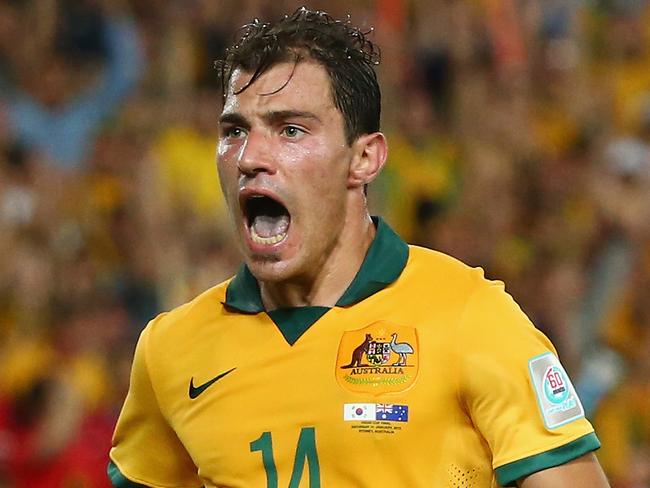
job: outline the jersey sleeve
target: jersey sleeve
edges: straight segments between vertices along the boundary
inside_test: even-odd
[[[150,328],[145,328],[136,347],[131,373],[129,390],[117,423],[113,438],[108,473],[114,486],[119,488],[143,486],[172,488],[173,487],[185,488],[202,486],[197,474],[197,469],[180,441],[165,419],[160,409],[150,377],[147,364],[148,334]]]
[[[461,401],[475,426],[488,444],[498,482],[503,486],[514,486],[516,480],[536,472],[566,463],[601,446],[592,427],[584,416],[584,410],[551,342],[532,324],[504,288],[502,283],[484,281],[476,292],[470,297],[458,330],[456,349],[459,365],[458,393]]]

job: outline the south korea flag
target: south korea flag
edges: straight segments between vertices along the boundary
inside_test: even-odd
[[[375,420],[376,420],[376,404],[372,403],[356,403],[354,404],[344,404],[344,411],[343,413],[344,421]]]

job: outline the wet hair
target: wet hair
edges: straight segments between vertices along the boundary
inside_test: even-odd
[[[343,115],[346,139],[349,145],[361,135],[378,131],[380,126],[381,96],[375,69],[380,60],[380,50],[366,37],[372,30],[364,31],[351,25],[349,17],[346,21],[337,20],[322,11],[312,11],[303,7],[273,23],[264,23],[257,19],[243,26],[235,36],[236,40],[226,51],[224,59],[214,62],[220,78],[223,96],[225,100],[233,73],[236,69],[254,73],[250,79],[236,94],[243,92],[271,67],[279,63],[312,60],[323,66],[329,77],[333,102]]]

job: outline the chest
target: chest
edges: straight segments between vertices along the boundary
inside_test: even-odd
[[[403,476],[420,476],[430,459],[440,457],[458,425],[467,422],[457,400],[455,369],[454,314],[449,311],[405,313],[389,308],[359,307],[359,310],[331,309],[292,345],[288,344],[275,325],[264,315],[220,328],[219,334],[207,335],[195,344],[192,354],[180,360],[187,375],[170,388],[179,397],[165,406],[169,421],[197,466],[207,486],[319,486],[308,481],[316,476],[326,486],[344,486],[340,480],[371,479],[374,475],[403,484]],[[423,486],[414,478],[408,486]],[[389,472],[385,459],[391,459]],[[360,480],[355,486],[366,486]]]

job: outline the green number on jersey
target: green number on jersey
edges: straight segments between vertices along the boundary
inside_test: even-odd
[[[264,432],[260,438],[250,443],[250,448],[251,452],[262,451],[262,457],[263,463],[267,477],[267,488],[278,488],[278,483],[277,472],[273,456],[272,440],[270,432]]]
[[[289,488],[298,488],[302,478],[305,462],[307,462],[309,469],[309,488],[320,488],[320,471],[318,458],[315,441],[315,429],[311,427],[301,429],[296,450],[291,478],[289,484]],[[277,469],[274,461],[272,439],[270,432],[264,432],[258,439],[250,443],[250,452],[262,451],[262,459],[267,478],[267,488],[278,488],[278,482]]]

